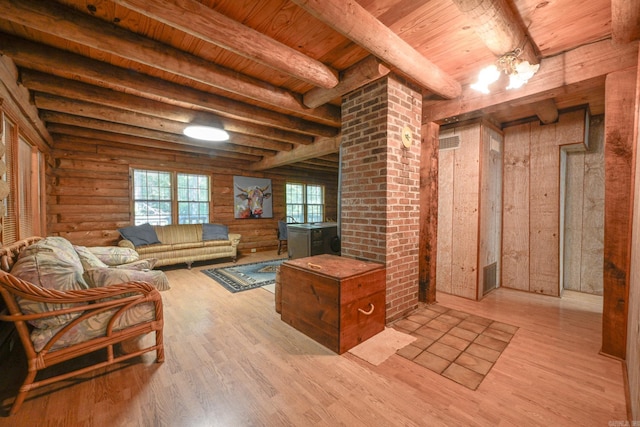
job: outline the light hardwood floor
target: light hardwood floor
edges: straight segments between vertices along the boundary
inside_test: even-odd
[[[0,389],[4,413],[0,418],[0,426],[396,426],[607,426],[610,421],[627,420],[622,363],[598,354],[600,344],[601,298],[569,292],[562,299],[499,289],[478,303],[438,293],[439,304],[518,326],[517,334],[475,392],[396,355],[375,367],[348,353],[339,356],[282,322],[274,309],[274,295],[260,288],[232,295],[198,270],[209,266],[197,265],[191,270],[179,269],[166,270],[172,289],[164,293],[166,363],[156,364],[152,355],[145,355],[142,361],[85,376],[82,381],[57,384],[30,393],[17,416],[6,417],[20,369],[6,364],[0,366],[3,383]],[[275,251],[243,256],[239,262],[252,262],[276,257]]]

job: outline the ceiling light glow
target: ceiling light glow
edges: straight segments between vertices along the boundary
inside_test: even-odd
[[[479,74],[478,81],[472,84],[471,88],[486,94],[489,94],[489,85],[495,82],[499,79],[502,72],[509,77],[509,84],[505,89],[516,89],[521,87],[529,81],[539,69],[540,64],[531,64],[527,61],[519,58],[522,52],[521,48],[516,49],[503,55],[493,64],[482,69]]]
[[[229,140],[229,135],[224,129],[216,127],[211,126],[195,125],[191,125],[186,127],[183,131],[185,135],[191,138],[208,141],[225,141]]]

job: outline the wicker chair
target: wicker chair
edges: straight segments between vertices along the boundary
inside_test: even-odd
[[[5,301],[8,313],[0,313],[0,320],[14,323],[26,355],[28,366],[27,376],[19,390],[10,411],[10,416],[16,413],[30,390],[129,359],[151,351],[156,351],[156,362],[164,362],[163,332],[163,308],[161,296],[157,289],[147,282],[133,282],[88,289],[69,291],[60,291],[43,288],[20,279],[8,273],[21,251],[41,238],[31,238],[0,249],[0,293]],[[106,360],[100,361],[90,366],[74,370],[39,381],[35,381],[38,372],[51,366],[102,349],[106,349]],[[28,322],[41,319],[70,314],[72,319],[59,330],[41,349],[37,350],[30,336],[31,327]],[[93,316],[106,317],[106,330],[101,335],[68,345],[62,346],[56,344],[67,332]],[[118,325],[126,311],[142,304],[153,304],[153,318],[140,323],[126,326]],[[118,354],[114,349],[114,345],[139,337],[151,332],[155,332],[155,345],[125,354]],[[65,308],[39,313],[26,314],[21,311],[18,299],[24,299],[57,305],[64,304]]]

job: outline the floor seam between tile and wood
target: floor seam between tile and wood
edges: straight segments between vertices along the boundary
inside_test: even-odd
[[[416,341],[397,351],[397,354],[447,378],[473,390],[477,389],[507,346],[519,328],[511,325],[435,304],[421,308],[407,317],[393,323],[391,327],[416,337]]]

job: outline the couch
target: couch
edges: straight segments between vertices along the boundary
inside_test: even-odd
[[[157,362],[164,361],[162,299],[159,291],[168,289],[168,282],[163,272],[152,270],[154,260],[140,260],[134,251],[116,247],[97,248],[95,252],[90,248],[75,246],[62,237],[34,237],[0,248],[0,293],[6,304],[6,312],[0,312],[0,321],[13,322],[27,359],[28,373],[13,403],[10,414],[16,413],[30,390],[129,359],[154,350]],[[99,350],[106,351],[104,357],[88,366],[36,381],[36,375],[41,370],[60,363]],[[152,345],[139,347],[141,338],[153,332],[156,340]]]
[[[123,238],[118,242],[118,246],[135,249],[141,258],[152,258],[157,259],[156,267],[181,263],[186,263],[189,269],[194,261],[205,261],[222,258],[231,258],[235,263],[237,259],[237,248],[241,238],[241,234],[228,233],[228,228],[220,224],[186,224],[159,226],[153,226],[149,224],[143,224],[138,226],[134,226],[118,229]]]

